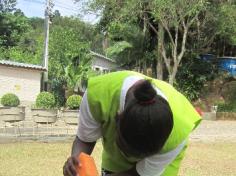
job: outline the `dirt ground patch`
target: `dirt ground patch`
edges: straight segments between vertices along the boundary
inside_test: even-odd
[[[233,151],[236,151],[236,143],[224,142],[209,143],[205,142],[194,142],[190,143],[189,148],[187,149],[185,157],[181,165],[181,168],[179,174],[181,176],[235,176],[236,174],[236,153]]]
[[[200,125],[191,135],[190,138],[191,141],[212,142],[224,142],[222,141],[231,142],[236,142],[236,121],[215,121],[203,120]]]

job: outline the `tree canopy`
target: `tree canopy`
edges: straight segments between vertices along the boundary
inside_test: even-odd
[[[183,90],[183,92],[192,92],[200,88],[193,85],[200,80],[195,77],[193,81],[183,85],[184,77],[191,77],[194,75],[199,75],[202,73],[193,69],[192,64],[196,67],[196,59],[200,54],[209,53],[219,56],[236,56],[236,2],[227,0],[146,0],[83,0],[83,10],[100,14],[100,18],[98,24],[89,24],[76,17],[65,17],[61,15],[60,11],[56,10],[50,15],[49,54],[49,77],[51,88],[55,94],[61,94],[68,85],[73,90],[80,78],[90,74],[89,70],[91,62],[90,50],[103,54],[115,60],[121,66],[126,69],[134,70],[145,73],[151,68],[153,77],[165,80]],[[10,60],[41,65],[42,64],[44,40],[44,19],[40,18],[27,18],[22,11],[16,8],[17,0],[0,0],[0,59]],[[201,84],[208,79],[205,73],[200,79]],[[200,94],[198,92],[190,96],[195,98]],[[82,2],[79,0],[75,0],[75,3]],[[186,89],[190,87],[196,87],[189,90]],[[81,66],[76,64],[81,62]],[[185,72],[186,69],[191,72]]]

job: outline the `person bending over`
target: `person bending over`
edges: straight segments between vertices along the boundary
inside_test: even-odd
[[[102,176],[176,176],[180,167],[180,163],[184,156],[184,152],[187,146],[188,135],[195,129],[200,122],[201,118],[189,101],[179,92],[166,82],[154,79],[132,71],[120,71],[100,76],[94,77],[89,80],[87,89],[83,97],[80,108],[78,131],[75,139],[73,143],[71,155],[65,163],[63,169],[64,176],[76,176],[76,168],[79,163],[76,158],[82,152],[91,154],[98,139],[102,138],[103,149],[102,158]]]

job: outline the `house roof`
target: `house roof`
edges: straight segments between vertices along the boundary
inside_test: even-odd
[[[218,59],[232,59],[236,60],[236,57],[226,56],[221,56],[223,57],[218,57]]]
[[[5,60],[0,60],[0,66],[3,65],[3,66],[19,68],[28,69],[42,71],[46,71],[46,68],[42,67],[44,66],[31,64],[17,62],[13,61]],[[92,55],[106,60],[111,62],[116,63],[115,61],[105,56],[95,52],[94,51],[90,51]]]
[[[46,71],[46,70],[43,66],[30,64],[23,63],[12,61],[4,60],[0,60],[0,65],[6,66],[9,67],[14,67],[26,69],[37,70],[42,71]]]
[[[93,56],[96,56],[109,61],[115,63],[115,61],[105,56],[100,54],[93,51],[90,51]]]

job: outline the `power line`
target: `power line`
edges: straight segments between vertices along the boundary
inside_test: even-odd
[[[80,12],[84,11],[83,10],[78,8],[73,7],[67,4],[60,2],[57,0],[53,0],[53,8],[57,8],[57,7],[69,12],[73,12],[75,16],[76,15],[81,14]],[[24,0],[24,1],[33,3],[42,4],[46,6],[46,3],[39,0]],[[98,16],[99,14],[89,11],[84,12],[82,14],[88,13],[86,14],[92,14]],[[59,8],[58,10],[60,11]]]
[[[38,0],[24,0],[24,1],[33,3],[42,4],[46,5],[46,3]]]
[[[55,4],[54,3],[54,7],[59,7],[70,11],[74,11],[74,12],[78,13],[79,9],[72,9],[68,7],[63,6]]]
[[[78,9],[76,8],[75,7],[65,3],[63,3],[57,0],[54,0],[55,4],[60,4],[62,6],[74,9]]]
[[[53,3],[54,8],[55,7],[58,7],[66,10],[71,12],[72,11],[76,13],[79,13],[80,9],[74,8],[70,7],[72,6],[68,7],[70,6],[59,5],[55,3]],[[24,0],[24,1],[33,3],[42,4],[46,5],[46,3],[38,0]],[[61,2],[60,4],[62,4]],[[58,4],[58,1],[57,2]]]
[[[83,12],[83,15],[85,13],[89,14],[98,15],[98,13],[87,10],[84,10],[82,7],[78,8],[72,7],[72,6],[65,3],[63,3],[58,0],[54,0],[55,3],[56,1],[55,5],[56,6],[63,8],[71,8],[68,10],[73,10],[78,12],[76,13],[81,12]],[[61,5],[57,5],[56,3],[60,4]]]
[[[81,9],[76,8],[72,6],[61,2],[57,0],[54,0],[54,3],[55,7],[59,7],[67,10],[73,11],[77,13],[79,13],[79,12]]]

